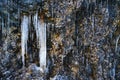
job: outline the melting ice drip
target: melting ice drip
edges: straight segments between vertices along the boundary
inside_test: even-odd
[[[39,49],[39,58],[40,70],[43,72],[45,70],[46,66],[46,24],[42,22],[38,19],[38,13],[36,13],[34,17],[34,20],[33,21],[36,32],[37,41],[39,46],[38,45]]]
[[[28,33],[28,23],[29,21],[27,16],[24,16],[21,24],[21,34],[22,32],[21,36],[21,40],[22,54],[22,58],[23,68],[25,65],[25,61],[23,60],[25,60],[24,56],[26,52],[27,54],[27,47]]]

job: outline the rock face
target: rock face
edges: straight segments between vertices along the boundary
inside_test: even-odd
[[[18,0],[0,0],[0,80],[120,80],[120,0]],[[26,23],[23,16],[27,16],[28,19]],[[22,23],[26,24],[27,27],[27,31],[25,27]],[[36,14],[37,12],[37,18],[33,19]],[[44,22],[45,26],[38,25],[38,24],[43,24]],[[23,41],[26,47],[21,44]],[[27,50],[22,54],[23,49]],[[46,53],[41,55],[41,52],[45,52]],[[41,49],[42,47],[46,47],[46,49]],[[44,31],[41,29],[45,29]],[[44,67],[41,66],[44,65]],[[24,27],[24,31],[23,28]]]

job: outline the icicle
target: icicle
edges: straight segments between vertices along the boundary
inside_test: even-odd
[[[107,1],[107,9],[108,7],[108,0]]]
[[[38,23],[38,13],[36,13],[34,17],[34,21],[33,19],[34,23],[34,26],[36,31],[36,35],[38,44],[39,44],[38,40],[39,42],[39,36]]]
[[[0,19],[0,40],[1,42],[2,34],[2,24],[1,23],[2,21]]]
[[[103,8],[103,1],[101,0],[101,8]]]
[[[43,72],[46,67],[46,24],[42,23],[41,22],[38,18],[38,13],[36,13],[34,17],[34,26],[36,31],[37,41],[39,45],[39,60],[40,68],[42,71]]]
[[[8,25],[7,30],[8,35],[9,34],[10,22],[10,14],[8,12],[8,18],[7,27]]]
[[[115,52],[117,52],[118,44],[119,38],[120,40],[120,34],[117,38],[116,43]]]
[[[2,34],[5,32],[3,31],[4,29],[3,30],[4,26],[4,19],[2,17]]]
[[[113,67],[112,72],[113,80],[115,80],[115,75],[116,71],[115,67],[116,69],[116,61],[117,61],[116,59],[113,63]]]
[[[21,36],[21,40],[22,54],[22,58],[23,68],[25,65],[25,59],[24,56],[26,52],[27,54],[27,47],[28,33],[28,24],[29,20],[28,22],[28,17],[24,15],[21,25],[21,32],[22,32]]]
[[[17,12],[18,16],[18,24],[17,24],[19,27],[20,17],[20,9],[18,7],[18,14]]]
[[[95,16],[93,14],[91,17],[92,25],[91,23],[93,34],[94,36],[95,33],[94,29],[95,27]]]

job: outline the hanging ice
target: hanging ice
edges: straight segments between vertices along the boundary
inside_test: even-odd
[[[27,54],[27,47],[28,33],[28,21],[29,23],[28,17],[24,15],[21,25],[21,40],[22,54],[22,58],[23,68],[25,65],[25,59],[24,56],[26,52]]]
[[[120,34],[117,38],[116,42],[115,51],[116,52],[117,52],[118,46],[118,42],[120,38]]]
[[[36,31],[37,41],[39,45],[38,48],[39,46],[39,60],[40,68],[42,71],[43,72],[45,70],[46,66],[46,24],[42,22],[40,22],[42,21],[38,19],[38,14],[36,13],[34,17],[34,21],[32,22],[34,22],[34,26]]]

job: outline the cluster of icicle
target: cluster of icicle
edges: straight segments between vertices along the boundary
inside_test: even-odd
[[[39,47],[39,61],[40,67],[38,67],[40,71],[41,69],[42,73],[45,69],[46,67],[46,24],[42,22],[41,21],[38,17],[38,13],[36,13],[33,17],[33,22],[32,20],[35,30],[36,30],[37,44],[39,44],[35,46]],[[32,27],[30,26],[29,25],[29,20],[28,16],[26,16],[24,15],[21,25],[21,35],[22,33],[21,38],[21,43],[22,53],[22,57],[23,67],[25,67],[25,57],[24,57],[27,52],[27,43],[28,37],[29,33],[28,35],[29,27]]]

